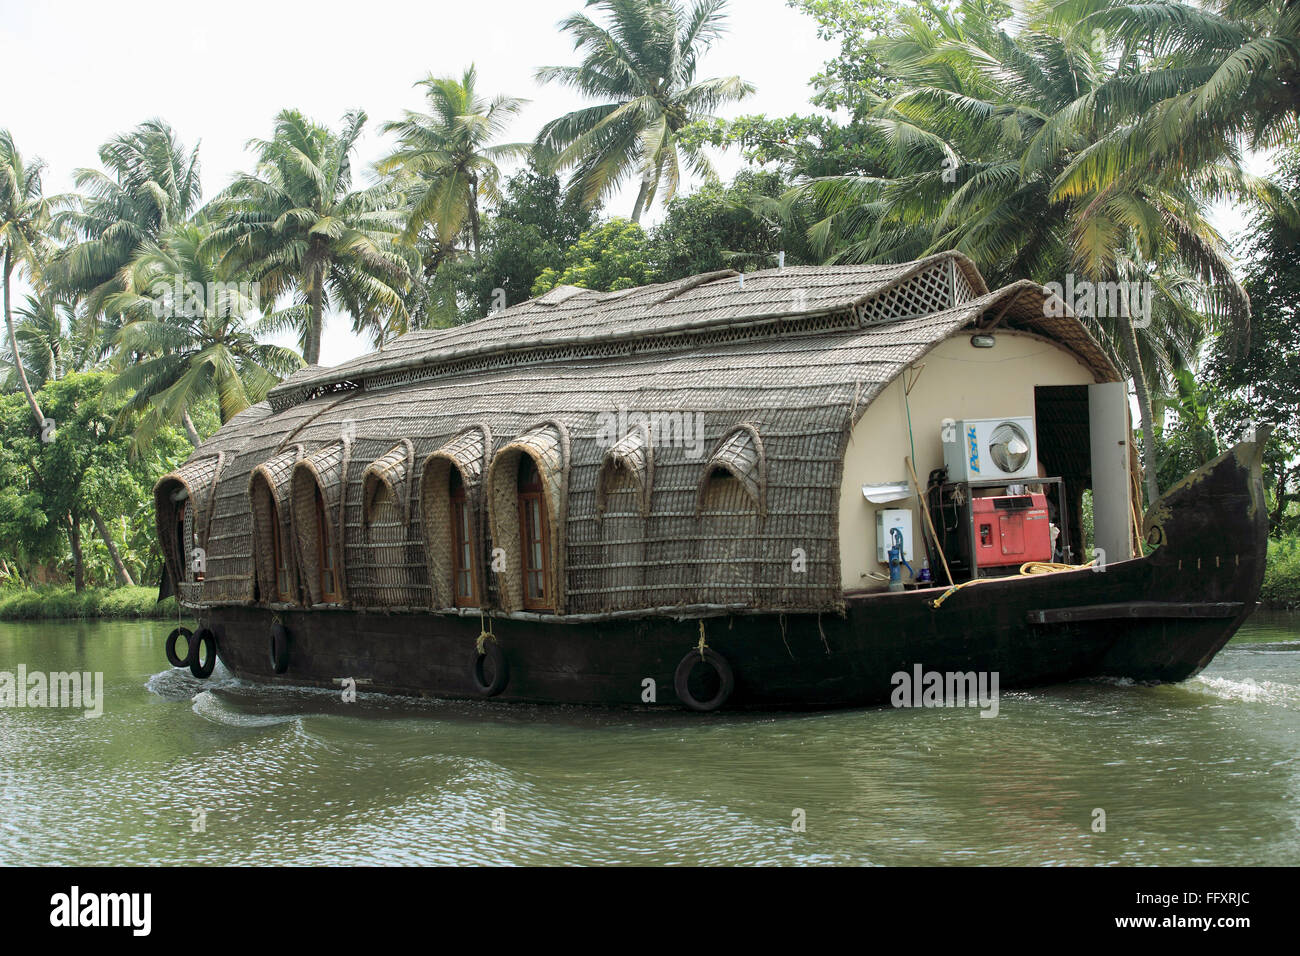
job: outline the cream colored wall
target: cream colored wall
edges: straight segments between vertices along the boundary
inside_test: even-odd
[[[946,417],[954,420],[1035,415],[1034,386],[1092,384],[1096,377],[1071,353],[1053,342],[1027,333],[997,332],[993,349],[973,348],[969,334],[961,333],[939,345],[879,395],[855,426],[847,449],[840,501],[840,536],[842,584],[846,588],[882,588],[888,585],[865,575],[868,570],[888,574],[888,567],[876,560],[876,508],[907,508],[913,511],[913,552],[908,559],[919,574],[924,530],[914,494],[904,501],[875,506],[862,497],[862,485],[910,481],[904,459],[909,453],[908,410],[904,402],[903,381],[913,379],[916,368],[923,366],[906,403],[910,404],[915,450],[914,463],[918,478],[924,485],[931,470],[943,466],[941,423]],[[942,579],[942,570],[931,569],[937,578]]]

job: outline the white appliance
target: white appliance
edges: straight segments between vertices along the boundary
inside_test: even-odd
[[[1025,479],[1039,476],[1034,421],[1031,416],[974,420],[960,420],[951,425],[945,424],[942,434],[945,464],[949,481],[973,481],[991,479]]]

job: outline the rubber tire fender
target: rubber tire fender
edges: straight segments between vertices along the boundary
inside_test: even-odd
[[[503,650],[495,640],[484,641],[484,651],[480,653],[475,649],[471,665],[471,674],[474,685],[479,694],[484,697],[494,697],[504,690],[509,680],[509,664]],[[493,681],[487,682],[484,671],[484,663],[490,659],[493,665]]]
[[[724,657],[715,651],[706,647],[702,652],[698,649],[693,649],[686,654],[678,664],[674,677],[674,688],[679,700],[692,710],[699,712],[709,712],[720,708],[728,699],[734,688],[734,673]],[[701,661],[713,667],[720,679],[720,686],[714,697],[706,701],[700,701],[691,694],[689,683],[690,676],[694,668]]]
[[[211,676],[217,661],[217,639],[215,633],[204,626],[195,633],[190,643],[191,648],[189,662],[190,671],[195,678],[205,679]],[[205,644],[208,651],[206,657],[203,652]]]
[[[187,628],[178,625],[168,636],[165,641],[164,648],[166,657],[171,666],[179,668],[188,666],[193,650],[192,632]],[[187,646],[187,655],[182,659],[176,652],[176,640],[181,637],[185,639]]]
[[[288,670],[290,658],[290,636],[286,627],[281,622],[277,621],[271,625],[269,641],[269,660],[272,671],[276,674],[283,674]]]

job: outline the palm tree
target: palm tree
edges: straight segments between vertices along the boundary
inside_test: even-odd
[[[1300,133],[1300,5],[1293,0],[1208,0],[1204,4],[1101,2],[1058,0],[1057,14],[1078,21],[1083,31],[1103,31],[1114,44],[1149,62],[1150,69],[1115,75],[1079,108],[1092,116],[1122,117],[1103,138],[1073,164],[1067,182],[1073,185],[1092,183],[1116,165],[1161,168],[1173,165],[1190,171],[1235,158],[1243,144],[1257,151],[1294,142]]]
[[[122,288],[119,275],[142,244],[158,238],[169,226],[185,221],[197,207],[201,194],[198,147],[188,151],[167,123],[154,118],[100,146],[99,156],[105,170],[77,169],[73,180],[83,193],[74,207],[59,214],[58,223],[79,239],[55,257],[48,270],[51,283],[63,291],[85,294],[84,316],[91,322],[100,317],[105,299]]]
[[[29,278],[38,278],[52,247],[49,232],[54,202],[43,195],[42,176],[45,166],[41,160],[25,161],[8,130],[0,130],[0,274],[3,284],[3,303],[5,323],[11,349],[17,352],[18,342],[11,310],[11,284],[14,271],[21,268]],[[23,363],[16,353],[13,367],[39,429],[44,427],[45,419],[27,377]]]
[[[383,181],[364,189],[352,189],[352,154],[367,117],[363,111],[346,113],[342,132],[337,135],[290,109],[278,114],[272,139],[249,142],[259,158],[255,174],[241,174],[213,201],[210,211],[217,224],[205,242],[220,258],[220,269],[224,275],[244,275],[259,283],[262,295],[273,301],[284,292],[294,291],[307,309],[301,312],[300,335],[303,356],[308,364],[318,364],[325,310],[335,303],[352,315],[355,328],[400,329],[405,313],[403,294],[411,272],[408,253],[396,245],[404,216],[395,207],[399,196],[392,182]]]
[[[116,377],[107,393],[130,395],[118,416],[118,427],[134,421],[137,444],[149,440],[163,425],[181,424],[195,447],[201,441],[189,411],[204,401],[216,399],[222,423],[253,403],[263,400],[271,387],[302,364],[294,351],[258,341],[256,333],[286,323],[286,316],[273,314],[253,329],[246,317],[262,308],[257,289],[248,282],[223,282],[202,225],[193,223],[171,227],[158,242],[144,243],[123,274],[124,290],[109,297],[105,305],[127,319],[114,341]]]
[[[411,240],[426,226],[431,226],[440,245],[451,245],[468,219],[474,253],[480,254],[480,198],[501,202],[499,161],[525,157],[530,147],[523,143],[494,144],[527,100],[500,95],[486,101],[477,91],[477,71],[471,63],[461,78],[429,76],[415,85],[423,87],[430,112],[405,111],[403,120],[386,123],[382,129],[398,135],[400,147],[378,165],[381,174],[397,173],[410,187],[410,211],[406,226],[406,240]]]
[[[13,381],[19,381],[17,364],[21,363],[28,381],[38,391],[46,382],[59,379],[70,370],[86,368],[89,349],[73,338],[72,331],[77,325],[76,301],[45,291],[35,295],[27,295],[25,305],[14,310],[17,318],[9,352],[4,358],[13,370]]]
[[[678,136],[687,125],[712,119],[718,107],[751,94],[755,87],[736,76],[696,80],[700,57],[724,34],[725,0],[695,0],[689,12],[677,0],[590,0],[588,6],[600,7],[610,17],[608,28],[579,12],[560,22],[560,29],[573,35],[575,49],[585,54],[581,66],[546,66],[535,73],[540,82],[557,82],[599,102],[554,119],[540,131],[536,144],[540,157],[552,169],[575,168],[570,187],[578,189],[585,202],[593,204],[615,190],[629,174],[639,176],[640,184],[631,219],[635,223],[652,204],[662,184],[665,202],[673,197],[680,182],[682,161],[696,174],[711,175],[712,167],[699,145]]]
[[[1149,498],[1157,496],[1149,374],[1167,380],[1172,368],[1150,360],[1186,353],[1186,322],[1240,331],[1249,319],[1248,301],[1232,273],[1223,243],[1203,216],[1205,196],[1228,187],[1251,189],[1249,177],[1229,162],[1189,179],[1180,169],[1117,164],[1086,188],[1071,188],[1067,180],[1073,163],[1107,133],[1113,118],[1087,110],[1089,99],[1113,77],[1141,70],[1139,60],[1096,44],[1094,35],[1081,27],[1088,5],[1095,9],[1111,0],[1074,0],[1066,16],[1061,7],[1030,6],[1022,30],[1013,36],[1001,28],[978,0],[970,0],[951,10],[926,3],[898,14],[890,31],[870,45],[901,85],[867,120],[891,169],[885,177],[833,177],[812,182],[799,193],[817,200],[825,216],[812,232],[827,257],[854,261],[910,259],[951,247],[968,254],[996,284],[1027,276],[1046,282],[1072,271],[1091,282],[1148,282],[1169,288],[1189,280],[1200,283],[1199,317],[1189,318],[1185,285],[1179,285],[1179,297],[1160,308],[1178,316],[1179,327],[1156,332],[1165,341],[1144,346],[1128,311],[1093,324],[1117,364],[1132,376],[1141,412]]]

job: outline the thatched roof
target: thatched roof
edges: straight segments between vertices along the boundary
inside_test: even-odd
[[[603,615],[671,608],[677,613],[725,609],[830,610],[841,603],[837,525],[840,478],[849,430],[878,393],[906,368],[952,334],[979,323],[1034,332],[1070,348],[1101,382],[1119,375],[1077,319],[1044,315],[1045,289],[1025,281],[990,294],[970,261],[955,253],[903,265],[784,268],[740,276],[726,273],[609,294],[564,288],[461,327],[406,335],[381,351],[332,369],[304,369],[273,391],[270,401],[236,416],[195,457],[226,453],[213,505],[203,602],[251,601],[253,572],[249,476],[254,469],[300,443],[307,451],[293,478],[324,477],[337,484],[323,495],[344,541],[346,600],[360,606],[446,607],[450,591],[440,580],[447,563],[440,503],[435,527],[424,502],[411,502],[411,533],[401,554],[368,539],[363,483],[394,466],[397,445],[410,441],[416,471],[402,492],[420,497],[427,464],[457,460],[457,438],[474,429],[465,475],[483,544],[482,590],[490,607],[518,612],[519,583],[514,571],[488,572],[491,547],[517,548],[517,519],[498,501],[509,481],[504,457],[525,449],[543,462],[550,515],[558,530],[554,561],[561,613]],[[807,570],[792,574],[790,556],[797,547],[807,556]]]

